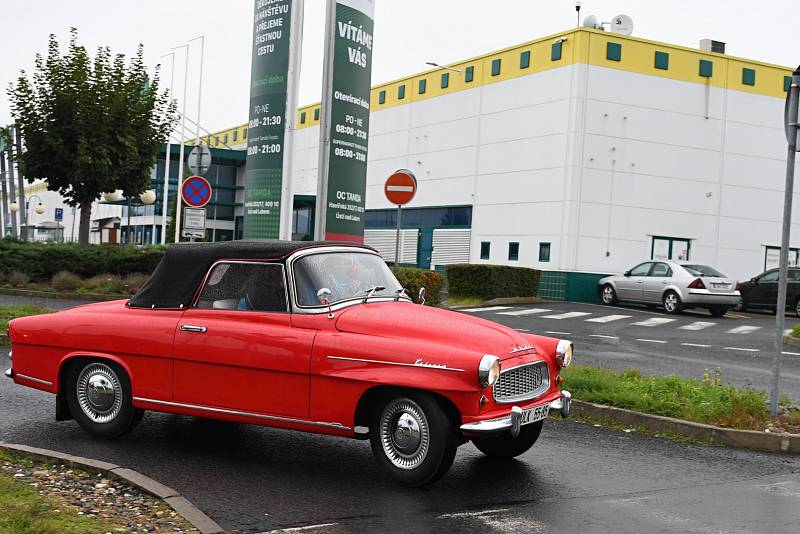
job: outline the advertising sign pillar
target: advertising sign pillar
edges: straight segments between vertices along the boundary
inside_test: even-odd
[[[373,36],[374,0],[329,0],[327,15],[321,127],[320,134],[320,153],[316,210],[316,238],[362,242],[364,238],[364,220]]]
[[[245,176],[244,223],[244,239],[276,239],[290,234],[281,231],[281,214],[284,204],[289,203],[287,219],[282,222],[290,232],[291,198],[289,190],[291,155],[288,151],[285,141],[288,124],[293,124],[296,107],[296,75],[299,70],[303,0],[255,0],[247,156]]]

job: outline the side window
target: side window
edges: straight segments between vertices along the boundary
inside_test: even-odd
[[[630,272],[630,276],[647,276],[649,272],[653,262],[646,262],[641,264],[640,264],[633,268]]]
[[[667,264],[663,263],[656,263],[653,267],[652,272],[651,270],[650,276],[655,277],[672,277],[672,272],[670,268]]]
[[[213,267],[207,279],[196,305],[197,308],[269,312],[287,312],[287,305],[284,270],[281,264],[236,262],[222,262]]]
[[[800,270],[798,270],[790,269],[788,273],[788,281],[795,282],[800,281]]]
[[[779,270],[774,270],[776,271],[772,271],[768,272],[759,278],[758,282],[777,282],[779,278]]]

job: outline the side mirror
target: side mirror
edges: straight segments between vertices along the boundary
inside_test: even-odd
[[[328,306],[328,318],[333,318],[335,317],[331,309],[331,303],[332,293],[329,288],[320,288],[317,293],[317,298],[320,304]]]
[[[427,294],[425,287],[421,287],[418,294],[418,299],[420,302],[420,304],[424,306],[426,300]]]
[[[752,277],[750,280],[750,282],[756,283],[757,282],[756,277]]]
[[[631,275],[631,271],[629,270],[627,271],[625,271],[624,274],[625,277],[630,277]]]

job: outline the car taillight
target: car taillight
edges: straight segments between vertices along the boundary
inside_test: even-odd
[[[741,282],[737,281],[735,289],[737,291],[741,291]]]
[[[703,282],[700,278],[696,278],[695,280],[691,282],[688,286],[688,288],[693,289],[705,289],[705,286]]]

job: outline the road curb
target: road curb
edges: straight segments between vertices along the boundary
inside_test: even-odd
[[[725,428],[673,418],[643,413],[616,407],[591,403],[573,399],[572,404],[573,414],[597,420],[646,428],[651,431],[669,433],[696,440],[733,447],[772,452],[793,453],[800,453],[800,434],[776,433]]]
[[[85,470],[110,476],[124,481],[161,499],[193,526],[200,534],[216,534],[226,532],[219,525],[184,497],[175,490],[164,485],[155,480],[136,471],[107,462],[72,455],[56,451],[23,445],[0,442],[0,448],[11,451],[36,460],[59,463],[77,467]]]
[[[796,349],[800,349],[800,338],[793,336],[790,334],[786,334],[783,338],[783,344]]]

